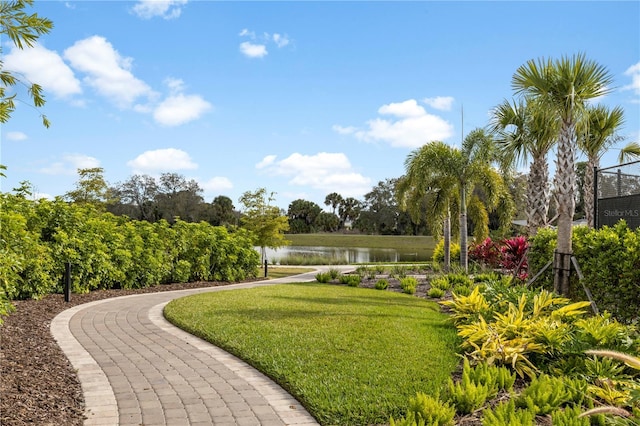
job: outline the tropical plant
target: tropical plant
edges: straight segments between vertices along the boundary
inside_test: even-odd
[[[587,59],[584,54],[578,54],[571,57],[563,57],[557,60],[548,59],[530,60],[517,69],[512,79],[512,86],[517,95],[524,95],[526,99],[535,99],[543,107],[554,111],[561,123],[557,151],[555,183],[557,196],[557,221],[558,237],[557,254],[554,264],[554,289],[564,295],[568,295],[570,290],[569,275],[561,272],[570,270],[570,259],[572,252],[572,225],[575,206],[574,195],[576,178],[575,167],[575,160],[577,144],[576,127],[589,100],[605,95],[611,91],[612,76],[604,67],[593,61]]]
[[[464,271],[468,271],[467,240],[468,229],[467,216],[470,211],[474,215],[476,241],[488,236],[488,213],[501,204],[507,208],[513,207],[506,201],[510,197],[507,187],[501,175],[490,164],[497,158],[493,140],[483,130],[475,129],[465,138],[460,149],[451,146],[439,141],[433,141],[410,153],[405,162],[406,174],[398,183],[398,196],[401,209],[408,210],[414,220],[418,221],[425,213],[421,208],[425,199],[427,207],[426,216],[432,230],[437,235],[444,229],[445,247],[445,269],[447,266],[450,240],[447,232],[452,208],[459,207],[459,243],[461,247],[460,264]],[[484,194],[484,204],[474,190],[481,189]]]
[[[535,99],[524,99],[511,103],[506,100],[492,111],[491,131],[496,135],[496,142],[506,164],[518,164],[525,163],[531,156],[527,185],[527,203],[526,212],[528,235],[534,235],[540,227],[546,226],[549,207],[549,200],[550,194],[547,155],[554,145],[556,141],[559,129],[559,121],[550,109],[542,107]]]
[[[629,161],[640,159],[640,143],[636,142],[630,142],[622,148],[618,157],[618,162],[623,163]]]
[[[599,167],[599,161],[603,154],[612,146],[623,138],[615,132],[624,125],[624,110],[620,107],[616,107],[612,109],[601,105],[595,106],[588,106],[585,111],[585,115],[579,125],[578,140],[578,145],[587,157],[587,169],[585,173],[583,193],[584,193],[585,215],[588,226],[593,228],[595,224],[594,209],[595,198],[594,189],[594,169]]]

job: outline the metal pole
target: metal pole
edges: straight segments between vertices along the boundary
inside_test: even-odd
[[[621,175],[622,177],[621,171],[622,170],[618,169],[617,174],[617,196],[620,197],[622,192],[622,182]]]
[[[264,261],[264,277],[267,278],[268,276],[268,262],[266,258]]]
[[[594,221],[594,229],[598,229],[598,167],[596,166],[595,165],[593,170],[594,176],[594,186],[593,190],[594,192],[593,197],[594,203],[593,207]],[[585,206],[586,209],[589,206]]]
[[[64,298],[65,302],[70,302],[71,288],[71,263],[66,261],[65,266],[64,291]]]

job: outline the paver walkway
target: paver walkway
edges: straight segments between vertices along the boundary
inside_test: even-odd
[[[226,352],[173,326],[163,318],[162,309],[170,300],[192,294],[269,285],[288,282],[314,281],[316,272],[291,277],[217,287],[126,296],[93,302],[71,308],[55,317],[51,325],[52,334],[78,373],[85,400],[86,425],[146,425],[259,425],[268,426],[317,424],[300,403],[263,374]]]

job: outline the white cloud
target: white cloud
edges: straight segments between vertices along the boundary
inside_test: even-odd
[[[212,108],[211,104],[198,95],[192,95],[177,94],[168,97],[155,108],[153,115],[155,121],[162,125],[169,126],[178,126],[197,119]]]
[[[161,17],[167,20],[177,18],[181,15],[182,7],[187,4],[187,0],[139,0],[132,10],[134,14],[143,19],[150,19],[154,17]]]
[[[262,161],[260,163],[256,164],[256,168],[259,169],[265,168],[266,167],[274,163],[275,159],[276,159],[276,155],[269,155],[265,157],[264,157]]]
[[[632,90],[636,95],[640,95],[640,61],[630,67],[625,71],[624,75],[631,77],[631,83],[623,87],[624,90]]]
[[[244,30],[243,28],[239,34],[239,36],[243,36],[250,37],[250,38],[255,39],[255,34],[253,31],[249,31],[249,30],[245,28]]]
[[[379,108],[378,113],[385,115],[393,115],[399,117],[418,117],[422,116],[426,113],[423,107],[419,106],[415,100],[411,99],[403,102],[386,104]]]
[[[75,77],[73,72],[64,62],[57,52],[49,50],[39,44],[35,44],[32,48],[22,49],[12,48],[10,53],[3,58],[3,68],[23,74],[27,80],[39,83],[46,91],[53,93],[56,97],[66,97],[77,94],[82,92],[80,81]]]
[[[100,167],[100,162],[96,158],[82,154],[67,154],[63,156],[62,160],[55,162],[46,167],[40,169],[39,172],[51,175],[75,175],[78,169],[93,168]]]
[[[179,149],[171,148],[147,151],[141,154],[133,160],[127,162],[127,165],[133,169],[134,173],[146,173],[161,172],[195,169],[199,166],[192,161],[188,153]]]
[[[240,49],[241,53],[250,58],[260,58],[266,56],[268,53],[265,45],[259,44],[254,44],[250,42],[242,42],[240,45]]]
[[[450,111],[452,107],[454,101],[454,97],[445,97],[439,96],[432,98],[427,98],[423,99],[423,102],[432,108],[445,111]]]
[[[334,131],[341,134],[350,134],[360,140],[367,142],[374,142],[379,141],[386,142],[395,147],[417,148],[432,140],[445,140],[453,135],[453,127],[450,123],[438,116],[428,113],[412,99],[403,102],[386,104],[379,108],[378,113],[394,116],[398,119],[390,119],[376,118],[368,121],[366,128],[346,127],[338,125],[333,126]]]
[[[222,191],[227,190],[233,188],[233,184],[228,178],[224,177],[214,177],[205,182],[201,182],[200,185],[204,190],[213,191]]]
[[[361,196],[370,190],[371,180],[352,170],[352,166],[344,153],[330,153],[322,152],[314,155],[306,155],[295,153],[280,161],[276,161],[276,156],[270,155],[257,164],[256,168],[265,170],[269,175],[288,177],[291,185],[311,187],[326,193],[337,192],[346,196]]]
[[[332,129],[336,132],[343,135],[347,135],[356,133],[358,130],[358,128],[351,126],[346,127],[338,125],[334,125],[333,124]]]
[[[282,35],[277,33],[274,33],[272,37],[273,40],[276,44],[278,48],[282,48],[290,43],[290,41],[286,35]]]
[[[185,85],[183,80],[169,77],[164,80],[165,85],[168,87],[171,93],[181,93],[184,91]]]
[[[70,62],[72,67],[87,74],[84,81],[95,89],[102,95],[110,99],[117,105],[122,108],[130,107],[139,97],[153,95],[151,88],[144,82],[133,75],[131,71],[132,59],[122,57],[104,37],[98,36],[93,36],[77,42],[64,52],[64,57]]]
[[[16,141],[22,141],[27,139],[28,138],[26,134],[22,132],[16,131],[11,131],[13,132],[9,132],[5,135],[7,140]]]

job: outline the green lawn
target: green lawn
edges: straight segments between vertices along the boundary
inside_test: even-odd
[[[165,315],[172,323],[219,346],[244,360],[275,380],[301,402],[322,425],[371,425],[388,423],[390,416],[399,417],[407,407],[409,399],[419,391],[433,394],[438,391],[460,361],[456,354],[459,342],[454,329],[436,303],[407,295],[377,290],[311,283],[278,285],[248,289],[208,293],[174,300],[165,307]]]
[[[286,234],[285,238],[290,241],[292,246],[312,246],[335,247],[361,247],[370,248],[409,249],[423,249],[427,248],[434,249],[437,242],[430,236],[400,236],[378,235],[359,235],[332,233],[319,233],[317,234]]]
[[[268,278],[273,279],[296,275],[308,272],[315,270],[314,268],[292,267],[273,266],[269,265],[267,270],[268,272]],[[265,270],[261,269],[261,274],[263,274]]]

